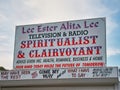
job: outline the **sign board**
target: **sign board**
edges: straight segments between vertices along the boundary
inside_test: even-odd
[[[1,71],[0,74],[0,80],[18,80],[33,79],[62,79],[67,78],[65,79],[70,78],[114,78],[118,77],[118,68],[114,67],[101,67],[93,68],[95,67],[91,68],[86,67],[82,68],[74,68],[62,69],[64,68],[58,69],[37,69],[31,70],[29,69],[25,70],[21,70],[5,71]]]
[[[105,18],[93,18],[95,19],[76,20],[72,21],[68,21],[52,23],[40,24],[26,25],[16,26],[15,41],[14,56],[14,60],[13,65],[14,69],[34,69],[61,68],[83,67],[102,67],[106,65],[106,23]]]

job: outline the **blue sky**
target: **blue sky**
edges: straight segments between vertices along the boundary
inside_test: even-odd
[[[3,66],[7,69],[12,69],[13,67],[13,62],[14,44],[15,32],[15,28],[17,25],[32,24],[45,23],[50,22],[54,22],[70,20],[76,20],[92,18],[105,17],[106,17],[106,29],[107,33],[106,35],[107,39],[106,43],[107,41],[107,66],[116,66],[120,67],[120,21],[120,0],[0,0],[0,66]]]

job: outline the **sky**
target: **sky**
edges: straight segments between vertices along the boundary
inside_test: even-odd
[[[120,0],[0,0],[0,66],[2,66],[7,69],[12,69],[13,67],[14,44],[15,36],[15,30],[16,26],[20,25],[33,24],[45,23],[52,22],[56,22],[72,20],[76,20],[93,18],[106,17],[106,38],[107,58],[107,66],[116,66],[120,67],[120,21]]]

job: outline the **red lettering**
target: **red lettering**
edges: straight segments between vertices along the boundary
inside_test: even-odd
[[[63,69],[64,68],[68,68],[76,66],[73,64],[75,63],[71,63],[67,64],[62,64]]]
[[[57,46],[62,46],[63,44],[63,38],[59,39],[57,39]]]
[[[32,41],[30,40],[28,41],[27,42],[27,47],[25,48],[30,48],[30,46],[32,43]]]
[[[46,57],[47,55],[45,48],[42,53],[41,57]]]
[[[96,38],[98,38],[98,36],[91,36],[92,40],[92,44],[96,44]]]
[[[44,45],[43,44],[43,40],[38,40],[38,44],[37,42],[38,47],[43,47]]]
[[[26,45],[26,41],[22,41],[20,47],[22,48],[26,48],[27,46]]]
[[[84,39],[86,41],[82,42],[85,44],[89,44],[89,36],[85,36]]]
[[[76,63],[76,67],[80,67],[80,63]]]
[[[70,56],[72,52],[70,48],[67,48],[66,53],[67,56]]]
[[[32,67],[32,65],[25,65],[24,68],[31,69]]]
[[[77,54],[77,49],[79,48],[72,48],[74,53],[73,56],[76,56]]]
[[[50,46],[54,46],[53,43],[55,40],[56,39],[50,39]]]
[[[54,68],[54,64],[46,64],[45,63],[44,68]]]
[[[21,66],[16,66],[17,69],[22,69],[23,68],[22,64]]]
[[[43,65],[42,64],[38,65],[40,64],[36,65],[34,65],[34,68],[38,69],[39,68],[43,68]]]
[[[79,51],[79,55],[85,55],[84,48],[82,46],[81,49]]]
[[[38,50],[31,50],[29,53],[29,57],[31,58],[35,58],[40,57],[40,54],[38,54]]]
[[[99,54],[100,54],[100,49],[103,47],[99,46],[94,47],[96,48],[96,55]]]
[[[91,67],[89,66],[94,67],[96,67],[94,66],[99,67],[105,66],[104,65],[104,63],[102,62],[93,62],[89,63],[82,63],[82,66],[86,66]]]
[[[92,55],[93,53],[93,47],[87,47],[87,55]]]
[[[64,45],[65,46],[70,45],[70,39],[68,38],[66,38]]]
[[[64,56],[64,54],[65,48],[61,49],[60,50],[60,56]]]
[[[82,44],[82,37],[79,37],[79,44]]]
[[[78,42],[75,42],[75,37],[72,37],[72,45],[78,45]],[[79,42],[80,44],[81,42]],[[80,41],[82,41],[80,40]]]
[[[58,56],[58,49],[53,49],[53,56]]]
[[[56,69],[57,68],[60,68],[61,66],[61,64],[55,64]]]

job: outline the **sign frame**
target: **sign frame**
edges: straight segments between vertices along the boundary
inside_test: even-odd
[[[83,67],[101,67],[106,66],[106,18],[104,17],[102,18],[95,18],[91,19],[75,20],[67,21],[50,23],[40,24],[24,25],[16,26],[15,37],[14,57],[13,66],[14,69],[38,69],[57,68],[64,68]],[[42,52],[42,57],[39,57],[41,48],[42,48],[43,51],[46,49],[47,55],[48,53],[50,57],[44,58],[46,57],[46,53],[45,52]],[[56,42],[59,40],[60,41],[59,39],[60,37],[62,41],[63,40],[64,44],[63,45],[59,45],[61,44]],[[62,56],[57,56],[57,52],[56,50],[58,49],[60,51],[61,49],[61,53],[58,53]],[[65,48],[66,52],[64,52],[65,56],[62,57],[63,53],[62,50],[65,50],[62,48]],[[49,54],[50,50],[54,50],[51,52],[55,52],[54,55]],[[45,44],[45,42],[48,38],[50,40],[48,45],[47,40]],[[40,46],[42,46],[41,42],[43,42],[44,40],[44,43],[43,47]],[[94,61],[93,58],[98,58],[98,60]],[[80,53],[78,55],[74,56],[76,53]],[[90,62],[90,58],[92,57],[92,59]],[[102,59],[101,62],[99,59]],[[57,49],[54,49],[54,48],[58,48]],[[39,58],[42,58],[42,60],[40,59]],[[77,49],[80,48],[80,50]],[[97,53],[96,54],[96,55],[93,54]],[[19,59],[16,58],[19,57]],[[40,38],[43,37],[45,38]],[[40,39],[41,41],[38,40]],[[85,53],[86,50],[86,55]],[[34,54],[37,53],[39,54]],[[61,60],[64,59],[63,61]],[[23,63],[25,62],[26,64]],[[31,44],[32,42],[32,46]],[[39,46],[38,44],[39,42]],[[36,58],[37,56],[37,60]]]

